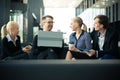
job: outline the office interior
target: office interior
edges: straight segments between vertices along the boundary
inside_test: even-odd
[[[85,24],[86,24],[88,28],[87,32],[92,32],[93,30],[93,21],[95,16],[99,14],[103,14],[108,16],[110,21],[110,25],[119,33],[119,40],[118,44],[119,48],[119,53],[120,51],[120,13],[120,1],[118,0],[65,0],[67,1],[63,0],[1,0],[0,3],[0,12],[1,10],[0,17],[0,29],[4,23],[5,24],[9,21],[16,21],[19,23],[20,27],[20,29],[19,34],[21,38],[21,42],[23,45],[28,44],[32,44],[33,39],[34,37],[38,32],[41,28],[40,27],[41,17],[44,15],[52,15],[54,18],[54,22],[55,20],[53,31],[60,31],[64,33],[63,36],[65,44],[66,45],[68,44],[69,40],[69,36],[72,31],[71,30],[69,26],[70,26],[70,19],[75,16],[80,16],[83,20]]]
[[[99,14],[103,14],[108,16],[110,21],[110,25],[119,33],[119,41],[118,45],[119,49],[119,55],[120,53],[120,0],[0,0],[0,28],[1,30],[2,25],[7,23],[9,21],[17,21],[20,25],[20,32],[19,34],[21,38],[21,41],[23,45],[28,44],[32,44],[33,39],[34,37],[41,28],[40,29],[41,16],[49,14],[53,16],[55,21],[53,31],[60,31],[64,33],[63,37],[64,39],[65,44],[68,44],[69,36],[72,31],[69,27],[70,23],[69,21],[72,17],[76,16],[80,16],[84,21],[84,22],[88,27],[88,32],[92,32],[93,28],[93,20],[95,16]],[[9,61],[0,61],[0,79],[3,80],[120,80],[119,73],[120,75],[120,61],[118,60],[78,60],[74,61],[56,60],[15,60]]]

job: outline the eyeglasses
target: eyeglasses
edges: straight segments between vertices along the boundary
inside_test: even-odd
[[[49,21],[47,22],[44,23],[52,24],[55,22],[52,21]]]

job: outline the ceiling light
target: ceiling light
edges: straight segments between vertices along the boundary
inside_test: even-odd
[[[100,7],[100,5],[95,5],[95,7]]]

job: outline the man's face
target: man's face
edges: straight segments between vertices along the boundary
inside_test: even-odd
[[[95,30],[99,31],[100,30],[103,28],[103,25],[99,23],[99,18],[96,18],[94,21],[94,26]]]
[[[51,31],[53,27],[53,19],[49,18],[45,18],[47,19],[43,22],[43,31]]]

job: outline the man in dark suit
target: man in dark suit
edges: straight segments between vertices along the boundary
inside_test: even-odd
[[[93,46],[93,50],[92,50],[89,52],[87,53],[93,55],[96,51],[97,57],[97,58],[104,59],[114,59],[118,57],[118,35],[115,31],[115,30],[110,28],[108,24],[109,24],[109,21],[107,16],[103,15],[99,15],[95,17],[94,20],[94,26],[95,30],[92,34]]]
[[[37,46],[37,41],[38,35],[37,35],[34,37],[33,44],[31,52],[31,55],[30,55],[32,59],[57,59],[59,58],[58,54],[59,56],[62,50],[62,48],[52,47],[47,47],[39,46],[41,47]],[[54,24],[53,19],[53,17],[49,15],[44,16],[42,17],[42,21],[41,24],[40,24],[43,29],[43,31],[51,31],[53,27],[53,22]]]

